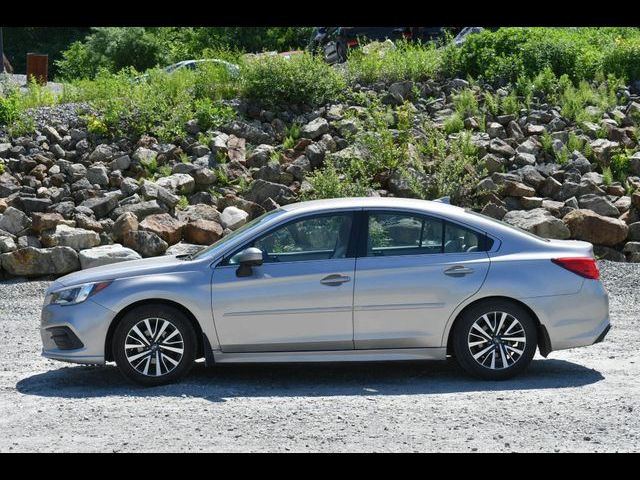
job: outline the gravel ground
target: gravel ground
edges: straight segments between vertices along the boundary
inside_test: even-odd
[[[41,358],[38,328],[39,311],[47,282],[0,282],[0,324],[5,332],[0,341],[0,451],[471,451],[640,451],[640,324],[638,316],[640,301],[640,264],[600,262],[602,277],[610,295],[613,328],[604,343],[586,348],[552,353],[546,361],[537,355],[526,374],[506,382],[485,382],[468,379],[453,363],[318,364],[314,365],[224,366],[208,369],[198,365],[184,383],[145,390],[126,383],[114,367],[71,366]]]

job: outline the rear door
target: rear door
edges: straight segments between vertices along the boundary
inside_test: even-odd
[[[442,334],[447,320],[455,308],[464,300],[479,290],[487,274],[490,262],[487,252],[489,240],[483,235],[468,228],[441,219],[410,212],[380,210],[365,212],[366,238],[361,243],[356,265],[356,279],[354,293],[354,344],[356,349],[441,347]]]

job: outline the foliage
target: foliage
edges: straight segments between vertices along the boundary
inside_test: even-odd
[[[268,56],[247,60],[242,66],[242,91],[243,95],[266,106],[275,106],[284,104],[301,103],[312,105],[318,105],[330,100],[337,99],[346,86],[344,77],[335,69],[324,62],[322,58],[307,53],[297,54],[287,59],[281,56]]]
[[[199,127],[204,131],[217,128],[226,123],[232,120],[236,117],[235,111],[230,107],[214,103],[210,98],[197,98],[194,103],[195,117],[198,121]]]
[[[464,129],[464,122],[459,113],[456,112],[447,118],[444,124],[444,129],[447,134],[456,133]]]
[[[440,58],[441,54],[433,44],[410,43],[405,41],[398,41],[395,48],[381,50],[374,53],[365,53],[363,49],[356,49],[350,53],[347,65],[347,75],[349,82],[353,84],[358,83],[364,84],[373,83],[377,81],[392,82],[409,80],[416,81],[422,81],[432,78],[438,74],[441,62]]]
[[[458,94],[454,96],[453,101],[454,106],[455,110],[461,118],[465,118],[474,116],[479,113],[478,99],[477,101],[474,91],[470,89],[464,89]]]

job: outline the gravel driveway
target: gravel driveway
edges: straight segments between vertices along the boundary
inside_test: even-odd
[[[318,364],[314,365],[224,366],[208,369],[198,365],[184,383],[150,389],[128,385],[114,367],[73,366],[40,357],[39,312],[47,282],[0,282],[0,323],[4,332],[0,341],[0,451],[473,451],[640,451],[640,264],[600,263],[602,276],[610,295],[613,328],[604,343],[587,348],[552,353],[546,360],[538,356],[524,375],[506,382],[486,382],[469,379],[452,363]]]

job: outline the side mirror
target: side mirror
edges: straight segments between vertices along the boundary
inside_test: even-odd
[[[237,258],[237,263],[240,265],[236,271],[236,275],[239,277],[244,277],[252,275],[252,267],[259,266],[263,264],[263,258],[262,251],[259,249],[254,247],[250,247],[240,252]]]

